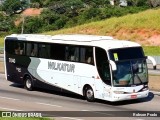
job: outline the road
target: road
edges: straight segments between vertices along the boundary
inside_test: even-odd
[[[53,111],[51,112],[45,113],[50,116],[51,114],[55,116],[56,120],[66,120],[70,119],[75,120],[106,120],[106,115],[108,120],[117,120],[121,119],[126,120],[150,120],[150,119],[154,120],[158,120],[160,118],[158,117],[126,117],[119,117],[124,115],[121,114],[127,115],[124,113],[126,112],[121,113],[117,112],[117,111],[136,111],[134,112],[143,111],[156,111],[156,113],[160,114],[160,102],[159,104],[160,95],[150,92],[148,98],[137,100],[119,102],[115,103],[107,102],[99,100],[95,100],[97,101],[92,103],[88,102],[81,97],[77,95],[69,94],[65,94],[60,92],[50,91],[39,89],[34,90],[36,91],[28,91],[22,88],[24,87],[17,84],[14,84],[6,80],[5,79],[3,74],[0,74],[0,110],[3,111],[3,110],[8,111]],[[70,114],[67,116],[65,116],[61,114],[61,112],[57,113],[56,111],[69,111],[64,114]],[[82,115],[84,114],[88,112],[89,114],[86,118]],[[104,111],[116,111],[116,112],[107,112],[107,113]],[[76,115],[77,113],[78,110],[78,115]],[[70,111],[74,111],[74,112],[70,112]],[[81,116],[80,113],[82,114]]]

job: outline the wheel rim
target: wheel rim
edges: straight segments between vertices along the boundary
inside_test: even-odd
[[[90,89],[88,89],[86,93],[87,98],[91,99],[93,96],[93,91]]]
[[[27,88],[31,88],[31,82],[28,78],[26,81],[26,86]]]

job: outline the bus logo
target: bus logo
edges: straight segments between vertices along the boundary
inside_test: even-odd
[[[133,89],[133,93],[135,93],[135,89]]]

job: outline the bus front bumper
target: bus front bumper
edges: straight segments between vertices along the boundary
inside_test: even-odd
[[[111,101],[116,102],[117,101],[130,100],[135,99],[146,98],[148,96],[149,92],[149,90],[147,90],[145,91],[136,93],[126,94],[117,94],[113,93],[112,96],[112,97]]]

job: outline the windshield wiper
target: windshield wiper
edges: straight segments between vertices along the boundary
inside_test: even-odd
[[[132,76],[136,76],[142,85],[142,83],[143,83],[139,76],[140,75],[135,74]],[[133,77],[133,83],[135,79]]]

